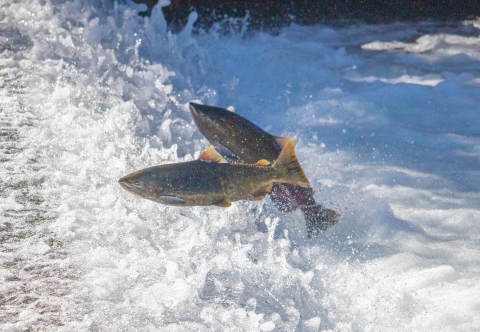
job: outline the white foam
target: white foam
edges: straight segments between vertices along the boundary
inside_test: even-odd
[[[444,79],[438,76],[432,75],[427,75],[422,77],[420,76],[416,76],[402,75],[402,76],[395,78],[390,79],[372,76],[364,77],[349,77],[348,79],[354,82],[363,82],[370,83],[378,81],[385,83],[394,84],[404,83],[409,84],[415,84],[429,86],[435,86],[444,81]]]

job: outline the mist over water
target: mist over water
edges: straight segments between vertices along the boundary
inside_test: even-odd
[[[480,167],[480,23],[476,21],[444,25],[432,23],[377,25],[285,27],[277,37],[261,33],[245,34],[244,21],[223,22],[211,31],[192,34],[195,12],[183,32],[175,36],[168,32],[159,5],[148,19],[137,16],[143,6],[106,1],[4,1],[0,6],[0,279],[0,331],[118,331],[198,330],[299,331],[475,331],[480,324],[480,245]],[[186,107],[191,100],[229,108],[275,135],[296,137],[296,153],[316,192],[316,201],[343,214],[340,223],[314,239],[308,239],[302,213],[281,214],[268,198],[262,202],[236,202],[230,208],[208,207],[177,208],[158,204],[131,195],[118,185],[118,178],[139,168],[194,159],[209,145],[194,126]]]

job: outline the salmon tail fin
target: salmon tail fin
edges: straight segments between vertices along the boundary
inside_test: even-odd
[[[339,222],[338,218],[342,215],[334,210],[328,209],[322,209],[320,205],[310,205],[302,209],[306,222],[307,233],[309,238],[313,238]]]
[[[297,185],[306,188],[310,188],[310,184],[303,171],[296,157],[294,149],[295,141],[292,139],[288,139],[288,140],[283,147],[277,159],[272,166],[277,169],[282,169],[282,178],[277,180],[280,182],[289,183]]]

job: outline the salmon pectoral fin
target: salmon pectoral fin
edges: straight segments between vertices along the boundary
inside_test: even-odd
[[[181,205],[185,204],[185,200],[182,199],[174,196],[159,196],[158,198],[158,202],[165,204],[172,205]]]
[[[227,207],[231,206],[231,201],[225,198],[223,199],[221,199],[212,203],[212,205],[214,205],[222,207]]]
[[[215,149],[213,145],[211,145],[205,150],[199,158],[200,161],[209,162],[223,163],[227,163],[227,161],[220,155],[218,153]]]
[[[267,186],[262,187],[253,193],[252,194],[250,198],[250,200],[260,200],[264,199],[267,194],[270,193],[270,192],[272,188],[272,184],[268,184]]]

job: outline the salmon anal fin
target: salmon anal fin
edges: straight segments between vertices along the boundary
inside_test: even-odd
[[[264,199],[267,194],[270,193],[270,192],[272,188],[272,184],[271,183],[266,186],[262,187],[253,193],[252,194],[250,198],[252,200],[260,200]]]
[[[231,201],[225,198],[220,200],[219,200],[212,203],[212,205],[214,205],[222,207],[227,207],[231,206]]]
[[[282,150],[285,145],[291,138],[288,137],[274,136],[274,138],[277,143],[280,147]]]
[[[266,166],[270,165],[270,162],[264,159],[262,159],[258,161],[257,162],[255,165],[260,166]]]
[[[227,163],[227,161],[221,156],[218,153],[215,149],[213,145],[211,145],[205,150],[199,158],[200,161],[209,162],[223,163]]]

